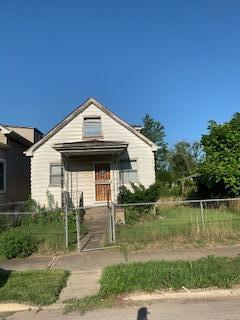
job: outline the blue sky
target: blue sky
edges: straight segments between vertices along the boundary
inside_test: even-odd
[[[76,0],[46,0],[38,1],[0,0],[0,122],[34,126],[45,132],[90,96],[94,97],[130,123],[140,123],[146,112],[163,123],[170,145],[182,139],[193,141],[198,139],[206,130],[208,120],[212,119],[221,122],[229,120],[233,113],[239,111],[240,97],[240,0],[203,0],[199,1],[169,0],[164,1],[144,0],[91,0],[86,1]]]

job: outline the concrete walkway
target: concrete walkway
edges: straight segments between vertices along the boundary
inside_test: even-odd
[[[8,270],[16,270],[20,271],[24,270],[43,269],[51,268],[54,269],[63,269],[71,271],[67,286],[62,292],[60,298],[60,302],[74,298],[79,298],[97,293],[99,286],[98,280],[103,269],[107,266],[119,263],[126,263],[125,257],[120,253],[118,249],[108,249],[106,250],[94,251],[78,253],[74,253],[63,255],[56,257],[38,257],[34,256],[24,259],[15,259],[8,261],[4,261],[0,262],[0,268]],[[202,248],[170,250],[146,251],[140,251],[129,253],[127,257],[128,262],[138,261],[161,260],[163,259],[171,261],[180,259],[193,260],[209,255],[233,257],[240,255],[240,246],[228,246],[230,247],[206,248]]]
[[[93,295],[97,293],[99,289],[99,283],[98,281],[100,277],[101,273],[93,271],[93,272],[72,272],[68,280],[67,285],[62,291],[59,300],[60,304],[61,303],[67,300],[77,298],[81,298],[88,295]]]
[[[78,254],[74,254],[63,256],[58,256],[52,268],[63,268],[73,271],[68,281],[67,286],[62,292],[60,298],[60,302],[63,302],[69,299],[76,298],[81,298],[88,295],[97,294],[99,287],[99,278],[104,267],[119,263],[126,263],[125,257],[117,250],[108,249],[108,250],[85,252]],[[235,256],[240,255],[240,246],[234,246],[230,247],[223,247],[207,249],[190,249],[151,251],[146,252],[142,251],[130,253],[127,257],[129,262],[138,261],[161,260],[161,259],[168,260],[189,259],[194,260],[208,255],[225,256]]]
[[[117,248],[113,249],[110,249],[77,253],[73,253],[56,256],[31,256],[27,258],[20,259],[20,258],[8,260],[0,260],[0,269],[21,271],[45,269],[49,268],[62,269],[68,270],[72,272],[100,272],[104,267],[119,263],[125,263],[126,260],[122,253],[121,254]],[[160,260],[162,259],[171,261],[180,259],[191,260],[197,259],[209,255],[234,257],[240,255],[240,245],[231,246],[210,248],[197,248],[187,249],[144,251],[130,252],[127,256],[127,261],[130,262],[137,261]]]
[[[25,271],[30,270],[34,270],[47,269],[51,264],[54,260],[54,256],[33,256],[35,255],[25,258],[19,258],[8,260],[0,260],[0,269],[8,270]]]
[[[125,263],[126,260],[122,253],[120,253],[118,249],[105,249],[107,250],[92,251],[90,252],[74,253],[66,255],[58,256],[52,268],[65,269],[76,272],[81,272],[85,271],[98,272],[102,270],[107,266],[119,263]],[[240,255],[240,245],[236,246],[223,247],[211,248],[201,248],[169,250],[143,251],[132,252],[127,255],[127,261],[130,262],[136,261],[141,262],[141,261],[158,260],[166,260],[170,261],[182,259],[187,260],[194,260],[208,255],[225,256],[232,257]]]

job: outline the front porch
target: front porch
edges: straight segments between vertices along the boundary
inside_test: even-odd
[[[83,195],[83,206],[91,206],[99,204],[106,204],[110,202],[116,202],[121,182],[119,176],[119,159],[122,154],[127,152],[128,143],[122,142],[91,140],[80,142],[55,144],[53,148],[62,154],[61,156],[63,168],[62,193],[67,192],[70,204],[73,207],[79,207],[80,199],[81,195]]]

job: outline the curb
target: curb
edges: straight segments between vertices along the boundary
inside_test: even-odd
[[[164,300],[179,299],[191,300],[192,299],[204,299],[215,298],[236,297],[240,297],[240,288],[226,289],[201,289],[203,290],[195,289],[189,290],[183,287],[184,291],[172,292],[167,291],[163,291],[152,293],[142,293],[130,294],[122,298],[123,301],[128,302],[152,301]]]
[[[2,313],[13,312],[28,311],[35,310],[39,310],[39,308],[31,305],[22,304],[14,303],[0,303],[0,314]]]
[[[0,315],[3,313],[12,313],[28,311],[32,311],[49,310],[49,311],[54,310],[60,310],[64,309],[65,305],[64,303],[57,303],[47,306],[34,306],[25,304],[11,303],[0,303]]]

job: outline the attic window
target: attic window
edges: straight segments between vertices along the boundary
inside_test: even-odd
[[[97,137],[102,136],[101,118],[99,117],[87,117],[85,118],[84,119],[84,137]]]

